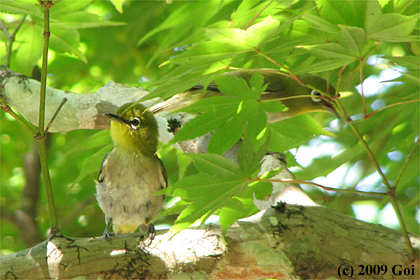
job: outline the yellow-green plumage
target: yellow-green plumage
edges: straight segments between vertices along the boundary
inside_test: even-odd
[[[241,69],[243,70],[223,73],[222,75],[229,75],[249,81],[252,76],[258,71],[264,79],[264,84],[268,84],[266,90],[261,96],[261,100],[278,100],[288,107],[287,111],[276,113],[267,113],[267,122],[271,123],[299,115],[312,112],[328,112],[336,114],[334,109],[330,103],[319,97],[322,96],[334,98],[336,93],[334,88],[325,80],[316,76],[305,75],[297,77],[300,81],[284,76],[284,73],[274,69]],[[168,111],[174,111],[188,106],[201,99],[218,95],[222,95],[215,81],[210,83],[205,91],[203,85],[197,85],[153,107],[151,112],[158,113]]]
[[[117,110],[116,114],[106,114],[111,120],[110,132],[114,145],[113,150],[104,158],[97,185],[97,198],[99,205],[104,212],[107,226],[104,233],[105,237],[109,239],[109,226],[112,222],[115,234],[129,233],[134,232],[139,225],[142,231],[147,230],[147,226],[152,219],[157,216],[161,209],[164,201],[164,195],[152,195],[158,191],[167,187],[167,179],[163,164],[156,155],[158,131],[157,123],[152,113],[148,112],[143,105],[130,103],[124,105]],[[149,230],[153,231],[153,225],[150,225]]]

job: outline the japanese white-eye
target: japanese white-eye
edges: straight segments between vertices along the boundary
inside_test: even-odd
[[[267,113],[268,123],[272,123],[295,116],[312,112],[329,112],[337,116],[337,114],[333,106],[328,100],[336,97],[335,89],[325,80],[319,77],[309,75],[297,76],[297,80],[286,76],[279,71],[274,69],[244,69],[242,70],[223,73],[222,75],[232,75],[249,81],[253,74],[258,72],[264,77],[264,84],[268,84],[266,90],[261,96],[261,100],[278,100],[288,107],[287,111],[275,113]],[[167,100],[152,107],[151,110],[154,114],[167,111],[174,111],[188,106],[201,99],[213,96],[222,95],[218,88],[218,84],[212,81],[205,90],[203,85],[197,85]]]
[[[150,223],[153,218],[157,216],[162,208],[165,197],[161,195],[152,195],[156,192],[167,187],[168,183],[164,166],[162,162],[156,155],[158,140],[158,128],[157,123],[152,113],[147,111],[145,107],[139,104],[128,103],[118,108],[115,114],[104,114],[111,119],[110,134],[115,146],[104,158],[96,187],[99,206],[105,214],[106,227],[104,233],[105,239],[110,239],[110,235],[132,233],[139,227],[141,232],[148,232],[150,237],[154,238],[154,225]],[[109,226],[113,224],[114,233],[109,232]]]

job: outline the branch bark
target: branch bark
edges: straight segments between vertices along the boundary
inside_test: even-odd
[[[56,278],[67,279],[77,277],[114,279],[165,278],[187,279],[194,278],[219,279],[258,279],[265,278],[288,279],[324,279],[328,277],[339,278],[339,270],[352,266],[354,270],[353,278],[398,279],[419,279],[419,261],[409,259],[401,234],[397,231],[374,224],[366,223],[319,206],[308,207],[287,204],[285,209],[268,209],[244,220],[240,220],[228,231],[225,244],[221,238],[220,229],[207,224],[205,228],[184,230],[170,239],[170,232],[158,235],[151,244],[140,242],[138,237],[119,236],[109,242],[100,237],[70,240],[63,238],[55,238],[49,241],[45,241],[30,249],[1,257],[1,278]],[[375,272],[365,269],[365,276],[358,275],[362,267],[376,266],[383,269]],[[410,236],[415,249],[420,247],[420,237]],[[397,275],[401,271],[402,275]]]

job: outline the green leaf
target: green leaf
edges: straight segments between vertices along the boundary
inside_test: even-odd
[[[33,68],[37,63],[42,56],[42,52],[43,42],[42,36],[43,30],[39,26],[35,24],[29,25],[23,24],[20,29],[16,36],[16,41],[14,45],[17,48],[14,59],[12,59],[12,68],[19,72],[30,76]]]
[[[324,60],[314,63],[311,65],[305,68],[306,73],[315,73],[327,71],[336,69],[354,62],[357,58],[344,58],[340,59],[330,59]]]
[[[355,26],[362,27],[363,25],[362,17],[358,16],[359,14],[355,7],[355,1],[347,1],[325,0],[317,0],[316,3],[319,9],[322,18],[327,21],[333,24],[339,24],[351,26]]]
[[[315,26],[321,30],[326,32],[335,34],[339,32],[339,30],[336,25],[330,23],[324,19],[318,16],[306,12],[302,14],[302,19],[314,26]]]
[[[340,45],[349,50],[352,55],[357,57],[361,57],[362,55],[362,50],[364,45],[365,39],[365,33],[363,29],[361,28],[356,27],[342,26],[340,24],[340,37],[339,41]]]
[[[294,148],[296,148],[312,139],[316,136],[323,135],[331,136],[335,136],[334,134],[328,131],[323,129],[324,128],[309,115],[300,115],[283,121],[270,124],[267,126],[270,130],[271,136],[270,151],[278,151],[282,152]]]
[[[118,12],[122,14],[123,12],[123,7],[122,9],[123,3],[127,0],[110,0],[113,4]]]
[[[418,20],[418,16],[411,16],[409,17],[398,14],[384,14],[379,17],[372,25],[368,26],[367,31],[367,38],[369,39],[388,42],[399,42],[412,41],[414,37],[409,36],[413,31],[415,27]]]
[[[21,14],[25,15],[28,14],[36,17],[43,18],[44,13],[42,9],[39,5],[38,1],[30,1],[34,3],[28,3],[27,1],[11,0],[2,0],[0,6],[0,12],[4,13],[13,14]]]
[[[54,18],[58,16],[69,14],[83,9],[91,3],[92,3],[92,0],[77,1],[71,0],[59,0],[61,1],[56,1],[50,11],[50,16]]]
[[[247,29],[247,34],[249,38],[246,41],[246,43],[257,48],[259,48],[262,44],[271,39],[276,35],[276,32],[279,27],[280,23],[278,20],[273,18],[269,15],[261,22],[254,25],[253,25]]]
[[[70,148],[65,154],[66,156],[72,153],[82,151],[87,149],[103,147],[103,146],[107,145],[112,142],[110,135],[109,130],[102,130],[92,135],[85,140],[83,141],[79,144]]]
[[[221,154],[226,151],[236,143],[240,140],[244,130],[244,123],[239,122],[235,119],[231,119],[224,124],[218,129],[216,131],[210,139],[207,151],[209,153],[214,153]]]
[[[254,146],[253,142],[248,133],[244,133],[243,140],[238,152],[237,159],[240,170],[242,170],[245,175],[249,177],[260,168],[261,161],[264,155],[267,153],[270,141],[270,136],[269,134],[262,146],[257,149]]]
[[[398,57],[384,56],[383,58],[390,60],[401,66],[406,68],[411,71],[414,71],[419,70],[420,66],[420,62],[417,56],[408,56]]]
[[[193,158],[193,162],[199,171],[212,175],[219,177],[230,177],[235,178],[235,181],[238,180],[238,176],[242,177],[243,175],[239,170],[237,165],[233,161],[216,154],[189,154],[189,156]]]
[[[328,44],[324,44],[313,46],[308,46],[302,47],[309,51],[309,53],[316,57],[323,59],[333,59],[348,60],[353,59],[354,61],[357,57],[354,55],[350,55],[348,49],[336,43],[326,43]]]
[[[110,143],[109,144],[105,146],[99,150],[94,154],[86,159],[86,160],[83,165],[82,169],[80,173],[75,180],[74,179],[73,185],[77,184],[78,182],[93,172],[100,170],[101,164],[106,154],[109,153],[113,146],[113,145],[114,144]]]
[[[213,65],[209,66],[202,66],[192,67],[189,65],[184,65],[177,68],[172,71],[168,74],[163,77],[159,80],[152,84],[152,86],[158,86],[155,90],[141,99],[142,101],[151,99],[156,97],[160,97],[165,100],[194,86],[204,80],[208,79],[212,79],[217,76],[221,73],[226,71],[226,65],[222,62],[218,62]]]
[[[234,98],[226,96],[217,96],[203,99],[182,110],[186,112],[203,112],[202,114],[198,115],[193,119],[185,124],[170,142],[171,143],[195,138],[208,133],[218,128],[234,116],[237,106],[237,102]]]
[[[176,56],[168,61],[162,64],[162,66],[168,64],[173,63],[181,65],[200,66],[212,64],[221,60],[246,52],[252,51],[253,49],[249,47],[242,45],[236,44],[232,44],[229,42],[215,42],[201,42],[194,45],[188,50],[180,55]]]
[[[126,23],[120,22],[115,22],[109,21],[99,17],[98,15],[90,13],[84,11],[75,12],[70,14],[64,14],[56,17],[57,22],[51,22],[52,31],[54,31],[54,28],[69,29],[78,29],[89,28],[109,26],[117,26],[126,25]]]
[[[218,85],[218,89],[223,93],[227,95],[230,95],[240,97],[244,99],[249,98],[253,95],[252,91],[249,86],[247,82],[243,79],[239,79],[236,77],[231,75],[228,75],[224,76],[220,76],[215,79],[215,83]]]
[[[79,32],[75,30],[53,29],[55,30],[51,33],[50,40],[50,48],[60,53],[68,53],[77,56],[81,60],[87,64],[86,56],[79,50],[80,44]]]
[[[204,221],[210,214],[223,207],[236,193],[240,192],[247,182],[247,178],[243,175],[234,162],[221,156],[213,154],[189,154],[193,159],[194,164],[201,173],[199,174],[186,177],[179,181],[168,189],[172,189],[171,194],[179,196],[184,200],[192,202],[180,215],[171,231],[177,232],[189,226],[198,220]]]
[[[245,30],[234,28],[208,29],[205,30],[205,34],[210,41],[223,42],[227,42],[238,47],[248,48],[253,49],[258,49],[260,45],[273,37],[277,33],[275,32],[280,24],[278,20],[274,19],[270,16],[268,16],[261,22],[256,24]]]

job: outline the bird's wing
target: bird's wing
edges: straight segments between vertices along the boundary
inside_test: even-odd
[[[112,150],[104,157],[104,158],[102,162],[100,171],[98,177],[98,182],[103,182],[107,171],[107,166],[108,158]]]
[[[156,155],[156,158],[158,162],[160,169],[163,180],[162,182],[161,180],[161,187],[162,189],[166,189],[168,186],[168,181],[167,174],[163,163]]]

